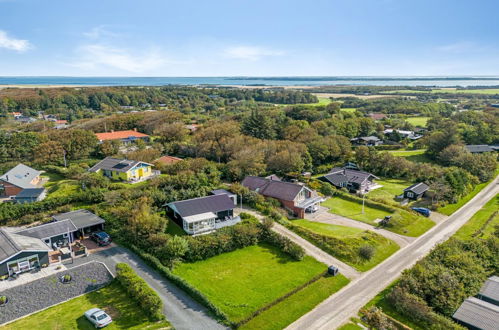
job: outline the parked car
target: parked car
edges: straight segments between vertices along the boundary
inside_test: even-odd
[[[112,319],[111,318],[107,313],[102,310],[98,308],[92,308],[84,313],[84,316],[97,328],[102,328],[112,323]]]
[[[109,245],[112,241],[110,235],[105,232],[95,232],[97,233],[92,233],[90,237],[92,240],[99,244],[99,246],[104,246]]]
[[[430,216],[431,212],[428,208],[418,207],[414,207],[410,209],[412,209],[412,210],[425,216],[428,217]]]
[[[319,210],[319,206],[318,206],[314,204],[315,205],[310,206],[304,210],[308,213],[313,213]]]

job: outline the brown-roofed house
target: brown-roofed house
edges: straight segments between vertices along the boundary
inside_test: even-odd
[[[314,212],[318,210],[318,204],[325,200],[314,191],[303,185],[266,178],[251,176],[246,176],[241,184],[249,189],[258,193],[266,197],[274,198],[280,201],[284,208],[294,213],[298,217],[302,218],[305,216],[305,212]]]
[[[382,120],[388,117],[386,116],[388,115],[381,113],[371,113],[367,115],[372,119],[376,121]]]
[[[159,157],[161,158],[156,159],[156,162],[163,163],[161,164],[168,165],[176,163],[180,161],[182,161],[182,159],[177,157],[165,155],[166,156]]]
[[[99,133],[95,133],[100,142],[118,140],[125,144],[128,144],[140,139],[147,141],[149,140],[149,135],[139,132],[135,129],[133,130],[113,131],[109,132]]]

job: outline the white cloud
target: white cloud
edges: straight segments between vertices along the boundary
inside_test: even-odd
[[[128,50],[102,44],[91,44],[82,46],[77,50],[80,54],[80,59],[70,65],[84,69],[93,70],[103,67],[113,68],[134,73],[142,73],[151,71],[159,68],[168,62],[166,58],[160,54],[157,50],[153,49],[139,54],[133,54]]]
[[[22,52],[26,51],[32,47],[28,40],[15,39],[15,38],[8,36],[8,34],[4,31],[0,30],[0,48],[4,48],[9,50],[13,50],[18,52]]]
[[[225,56],[236,59],[252,61],[256,61],[264,57],[271,56],[280,56],[284,54],[284,52],[261,47],[253,46],[236,46],[230,47],[225,49],[224,52]]]

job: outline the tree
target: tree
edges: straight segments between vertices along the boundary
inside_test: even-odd
[[[261,139],[274,139],[276,136],[275,120],[268,115],[258,110],[253,110],[250,115],[243,120],[242,127],[242,131],[244,134],[252,136]]]
[[[165,247],[166,252],[169,257],[168,264],[169,268],[173,268],[174,264],[180,260],[187,252],[189,248],[187,240],[180,236],[175,235],[168,240]]]
[[[42,143],[33,149],[34,162],[40,165],[60,165],[64,164],[64,151],[63,147],[60,142],[54,141],[48,141]]]

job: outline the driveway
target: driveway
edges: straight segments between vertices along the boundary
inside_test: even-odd
[[[416,239],[416,237],[410,237],[402,235],[362,222],[358,221],[345,217],[335,214],[329,212],[329,209],[321,206],[317,212],[310,214],[308,214],[304,217],[308,220],[324,223],[336,225],[340,225],[344,226],[357,228],[365,230],[369,230],[379,234],[395,242],[402,248],[408,245]]]
[[[159,294],[164,304],[164,313],[167,318],[175,329],[186,330],[197,329],[201,330],[222,329],[227,329],[213,319],[206,308],[195,301],[183,291],[167,280],[146,264],[137,256],[129,250],[119,246],[115,246],[92,254],[84,258],[75,259],[74,264],[65,264],[66,268],[70,268],[93,260],[102,261],[115,275],[115,265],[118,263],[128,263],[137,273],[141,277]]]

